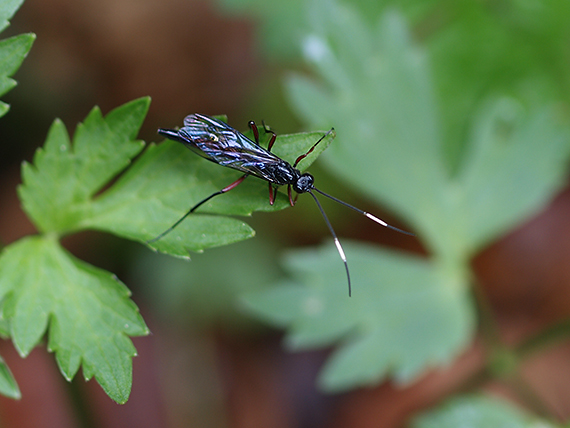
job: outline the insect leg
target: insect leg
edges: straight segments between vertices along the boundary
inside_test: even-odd
[[[292,198],[291,185],[288,185],[288,196],[290,203],[291,206],[295,206],[298,196],[298,194],[296,194],[294,199]]]
[[[272,134],[268,144],[268,151],[272,152],[271,151],[277,136],[276,135],[264,122],[263,124],[264,130],[267,135],[268,132]],[[255,142],[259,145],[259,133],[258,128],[255,122],[251,120],[248,124],[254,135]]]
[[[268,143],[268,151],[271,152],[271,150],[275,142],[277,136],[275,132],[271,130],[271,129],[263,120],[262,123],[263,127],[265,134],[266,134],[270,133],[271,135],[270,139]]]
[[[254,135],[255,142],[259,145],[259,133],[258,128],[255,122],[253,121],[249,121],[248,124]]]
[[[173,230],[175,228],[187,217],[203,204],[208,201],[214,197],[227,192],[233,189],[243,182],[248,175],[249,174],[245,174],[237,180],[231,184],[220,190],[212,194],[195,205],[185,214],[170,227],[165,231],[156,237],[145,242],[152,243],[157,241]]]
[[[298,157],[293,165],[294,169],[298,164],[298,163],[312,152],[318,144],[332,132],[334,131],[334,128],[332,128],[322,136],[307,152],[302,155]]]
[[[271,131],[272,130],[267,130],[268,133],[269,131],[272,135],[269,141],[268,146],[268,151],[271,152],[271,150],[274,144],[276,139],[276,135],[275,132]]]
[[[277,193],[277,189],[273,187],[271,183],[270,182],[268,183],[269,187],[269,199],[270,205],[274,205],[275,200]]]

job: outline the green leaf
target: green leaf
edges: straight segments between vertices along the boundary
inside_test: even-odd
[[[237,179],[240,175],[210,163],[192,153],[179,143],[167,142],[158,146],[150,146],[133,166],[108,190],[94,202],[89,216],[84,219],[85,227],[107,230],[118,235],[143,242],[155,237],[170,226],[184,214],[193,203],[226,186]],[[226,217],[196,213],[180,224],[174,231],[152,245],[164,252],[187,258],[189,250],[200,251],[208,247],[224,245],[251,237],[254,233],[251,228],[240,220]],[[249,208],[243,206],[244,197],[251,197],[253,192],[260,189],[253,189],[244,185],[235,190],[242,201],[242,214],[247,214]],[[217,209],[225,214],[232,214],[232,206]],[[231,191],[227,196],[236,198]],[[203,209],[207,213],[210,205]],[[224,203],[224,198],[218,198]]]
[[[539,108],[526,112],[519,103],[511,99],[499,98],[484,104],[474,121],[465,158],[456,176],[450,179],[440,191],[439,208],[434,217],[424,222],[423,228],[433,247],[450,258],[457,254],[464,254],[466,258],[472,256],[479,250],[541,210],[564,185],[570,151],[570,133],[553,108]],[[433,212],[435,207],[432,201],[428,208]],[[419,209],[428,209],[427,201]]]
[[[97,108],[93,109],[84,122],[78,125],[72,144],[65,129],[60,121],[55,121],[49,133],[45,146],[37,150],[33,164],[23,163],[23,183],[18,190],[25,210],[43,234],[37,237],[25,238],[6,248],[0,257],[0,297],[3,301],[1,331],[8,332],[21,355],[26,356],[48,331],[48,349],[55,352],[59,368],[66,379],[71,380],[81,365],[86,381],[94,376],[109,396],[120,404],[126,402],[130,393],[132,378],[132,357],[137,353],[128,336],[148,335],[148,330],[130,297],[128,289],[111,274],[77,260],[63,250],[57,240],[60,234],[81,230],[92,211],[93,200],[115,175],[124,170],[144,146],[142,142],[134,140],[148,108],[149,98],[143,98],[126,104],[112,111],[104,119]]]
[[[23,34],[6,39],[0,41],[0,96],[4,95],[16,85],[16,81],[10,78],[18,69],[31,48],[35,38],[35,34]],[[0,33],[9,25],[9,21],[22,4],[24,0],[5,0],[0,3]],[[4,116],[9,109],[9,105],[0,100],[0,117]]]
[[[21,6],[24,0],[3,0],[0,4],[0,32],[9,26],[9,21]]]
[[[18,35],[4,40],[0,40],[0,97],[16,86],[16,81],[10,78],[18,69],[30,50],[36,36],[30,33]],[[6,20],[11,16],[3,4],[0,8],[0,31],[8,24]],[[4,116],[9,109],[9,105],[0,100],[0,117]],[[17,3],[22,2],[11,2],[13,7]]]
[[[323,19],[304,43],[306,54],[323,83],[316,83],[305,77],[293,76],[288,81],[289,96],[301,115],[315,126],[334,124],[340,138],[323,157],[324,163],[342,180],[353,185],[374,200],[388,205],[408,221],[433,251],[463,259],[469,258],[478,250],[535,213],[560,189],[570,151],[568,131],[553,109],[541,108],[525,111],[516,101],[494,97],[482,105],[480,114],[474,118],[469,149],[456,175],[452,176],[442,151],[443,146],[429,65],[425,53],[412,44],[406,24],[396,12],[388,12],[382,17],[377,31],[369,30],[353,9],[330,1],[327,8],[317,9]]]
[[[475,326],[473,306],[469,294],[469,261],[478,251],[539,211],[562,187],[570,154],[569,133],[561,115],[552,107],[525,108],[513,98],[490,96],[473,118],[466,154],[455,173],[444,154],[440,120],[428,60],[424,51],[413,43],[406,24],[398,13],[388,10],[375,28],[370,28],[351,6],[333,1],[313,1],[313,17],[319,16],[304,43],[306,56],[319,80],[295,74],[286,81],[290,97],[300,116],[314,126],[335,126],[339,138],[322,157],[325,165],[340,179],[379,204],[385,204],[403,217],[433,255],[426,262],[382,252],[362,246],[355,252],[349,246],[346,252],[353,280],[353,299],[347,299],[341,262],[333,245],[318,257],[304,249],[286,261],[292,272],[303,271],[295,283],[247,297],[250,310],[267,321],[288,330],[286,343],[295,348],[325,346],[341,341],[341,346],[327,362],[319,382],[327,389],[340,390],[377,383],[390,374],[399,382],[410,382],[429,366],[451,360],[471,339]]]
[[[44,147],[37,150],[32,164],[24,163],[22,167],[23,184],[18,189],[24,208],[40,231],[61,233],[79,230],[82,228],[81,222],[89,211],[92,197],[105,186],[109,180],[129,165],[132,158],[144,148],[143,142],[134,140],[150,103],[147,97],[126,104],[114,110],[103,119],[99,108],[94,108],[83,123],[78,125],[72,145],[62,121],[56,120],[50,130]]]
[[[221,3],[228,11],[245,13],[249,16],[253,15],[259,17],[260,25],[260,33],[258,40],[262,41],[266,54],[276,58],[298,56],[297,43],[291,41],[299,41],[302,33],[302,13],[304,9],[304,2],[300,0],[274,1],[269,2],[257,0],[223,0]]]
[[[458,427],[467,428],[486,428],[490,427],[519,428],[552,428],[556,426],[546,421],[530,416],[508,404],[497,399],[480,395],[472,395],[453,399],[440,408],[431,411],[416,418],[411,424],[411,428],[454,428]]]
[[[151,146],[141,157],[115,184],[93,203],[90,217],[83,221],[84,226],[106,230],[131,239],[146,241],[157,236],[185,214],[195,204],[238,179],[243,173],[204,160],[178,143],[168,141],[157,146]],[[251,176],[235,189],[204,204],[199,211],[189,216],[173,231],[150,245],[159,251],[186,258],[189,250],[200,251],[206,248],[225,245],[254,236],[254,232],[244,221],[213,214],[249,216],[253,211],[272,211],[285,208],[289,205],[287,197],[280,193],[273,207],[268,203],[268,183]],[[293,162],[298,155],[306,152],[325,132],[313,132],[278,136],[273,149],[277,155]],[[332,132],[299,166],[305,169],[328,146],[334,137]]]
[[[423,214],[416,204],[433,201],[446,180],[446,168],[441,158],[440,136],[434,95],[425,54],[412,44],[406,25],[396,12],[384,14],[377,30],[369,30],[353,9],[334,2],[325,2],[328,6],[313,12],[323,14],[321,25],[305,39],[305,54],[323,82],[319,83],[299,75],[291,76],[287,82],[289,95],[300,115],[311,124],[334,125],[338,135],[337,141],[323,157],[324,164],[338,177],[375,200],[383,201],[414,225]]]
[[[58,365],[65,378],[71,381],[81,364],[86,381],[94,375],[98,382],[112,399],[120,403],[126,402],[130,393],[132,378],[132,357],[136,355],[136,351],[128,336],[139,336],[148,334],[148,330],[134,303],[129,298],[130,292],[114,275],[86,264],[67,253],[51,235],[25,238],[5,248],[0,257],[0,298],[5,299],[4,316],[10,321],[10,334],[19,353],[24,357],[36,346],[48,329],[48,350],[55,352]]]
[[[285,284],[268,291],[248,295],[245,299],[247,307],[260,318],[288,330],[285,340],[286,346],[295,350],[327,346],[340,342],[340,347],[327,362],[319,381],[326,391],[340,391],[359,386],[375,384],[391,373],[399,383],[409,383],[429,365],[445,363],[465,346],[474,323],[474,312],[462,277],[458,276],[452,281],[452,275],[427,260],[356,243],[344,243],[354,285],[352,298],[348,299],[344,268],[335,247],[331,241],[319,250],[301,250],[293,252],[286,260],[286,266],[293,276],[301,279],[306,287]]]
[[[155,237],[172,225],[194,204],[238,179],[242,173],[206,161],[185,148],[182,144],[171,142],[149,147],[108,189],[102,190],[114,176],[123,171],[143,148],[143,142],[134,140],[148,107],[149,100],[144,98],[126,104],[112,111],[104,118],[96,107],[77,129],[72,143],[62,123],[56,120],[50,130],[44,147],[37,150],[32,164],[25,163],[22,168],[23,184],[18,190],[25,209],[40,231],[61,234],[87,229],[98,229],[143,242]],[[268,202],[267,182],[251,177],[242,185],[222,198],[215,198],[181,224],[175,231],[152,245],[157,250],[186,258],[189,250],[198,251],[211,247],[224,245],[251,237],[255,233],[244,221],[213,214],[234,215],[250,215],[254,211],[270,211],[284,208],[288,205],[286,196],[281,195],[272,207]],[[293,162],[296,158],[314,145],[326,132],[314,132],[279,136],[274,145],[275,153]],[[298,166],[306,169],[330,143],[335,135],[332,131]]]
[[[319,142],[312,152],[300,161],[297,167],[302,172],[309,168],[312,163],[319,157],[321,153],[325,151],[333,141],[337,134],[333,128],[329,131],[316,131],[293,134],[286,134],[278,136],[272,150],[277,156],[287,161],[293,165],[298,157],[306,153],[318,142]]]
[[[17,399],[21,399],[21,393],[17,384],[12,374],[4,360],[0,356],[0,394],[10,398]]]
[[[565,71],[569,57],[564,44],[559,42],[567,37],[567,23],[570,17],[570,4],[562,0],[554,0],[540,7],[530,2],[512,2],[508,8],[495,8],[479,2],[452,2],[446,8],[446,18],[422,34],[430,50],[442,116],[442,123],[445,128],[446,150],[451,150],[450,159],[455,169],[465,148],[456,142],[464,139],[466,125],[476,110],[481,100],[492,94],[515,94],[526,106],[536,106],[568,99],[569,76]],[[434,17],[427,14],[426,23]],[[481,43],[482,39],[490,42]]]

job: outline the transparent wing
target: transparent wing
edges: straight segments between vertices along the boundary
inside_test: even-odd
[[[177,140],[199,155],[222,166],[232,168],[258,177],[268,181],[274,182],[275,178],[271,172],[275,169],[271,167],[286,162],[263,148],[230,126],[213,118],[197,114],[187,116],[184,120],[184,127],[179,130]]]

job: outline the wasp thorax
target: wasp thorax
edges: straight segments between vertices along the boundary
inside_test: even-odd
[[[293,189],[298,193],[304,193],[309,191],[313,188],[314,178],[311,174],[307,173],[303,173],[297,180],[293,185]]]

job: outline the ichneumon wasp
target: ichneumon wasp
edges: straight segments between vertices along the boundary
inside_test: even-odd
[[[293,165],[270,152],[276,139],[276,133],[266,129],[271,134],[267,150],[259,145],[259,131],[254,121],[248,123],[254,135],[255,142],[225,123],[214,118],[199,114],[191,114],[184,119],[184,126],[177,130],[159,128],[158,133],[172,140],[180,142],[200,156],[219,165],[235,169],[244,173],[239,179],[202,200],[195,205],[169,228],[153,239],[146,242],[150,244],[160,239],[170,232],[199,207],[214,197],[232,190],[244,181],[250,175],[267,181],[269,185],[269,203],[273,205],[277,192],[277,186],[287,185],[289,201],[292,207],[296,201],[292,195],[291,188],[298,194],[307,193],[311,195],[320,211],[331,234],[339,254],[344,264],[348,282],[349,296],[351,296],[351,280],[346,256],[338,238],[326,214],[314,192],[318,193],[359,213],[379,224],[399,232],[413,236],[414,235],[390,225],[373,215],[325,193],[314,186],[314,177],[308,173],[302,173],[296,168],[299,162],[310,154],[321,141],[333,131],[333,128],[325,134],[305,153],[299,156]]]

